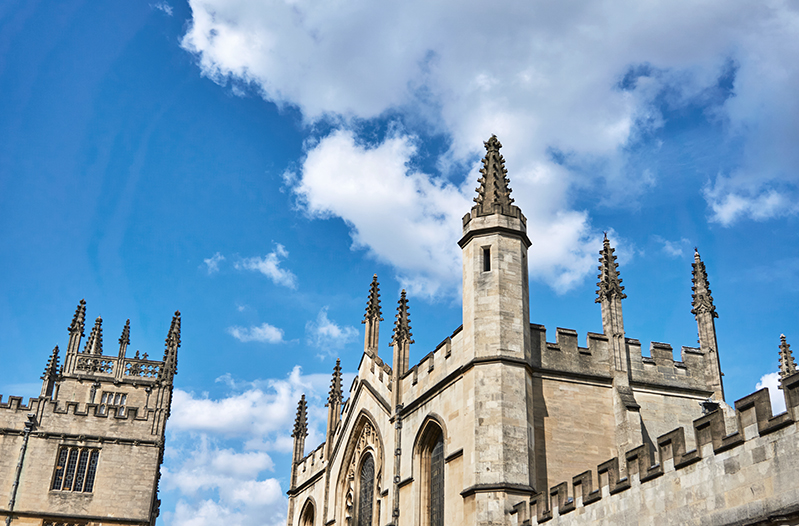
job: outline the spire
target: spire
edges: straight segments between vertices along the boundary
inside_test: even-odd
[[[413,343],[410,323],[408,302],[405,289],[401,290],[401,297],[398,303],[397,313],[391,345],[406,341],[409,343]]]
[[[478,180],[480,186],[476,189],[478,195],[474,200],[477,204],[472,208],[479,216],[499,213],[515,217],[519,217],[519,209],[513,205],[514,199],[510,197],[511,191],[503,157],[499,152],[502,145],[494,134],[484,144],[487,153],[482,161],[483,166],[480,170],[481,176]]]
[[[130,343],[130,321],[131,320],[127,319],[121,335],[119,339],[120,348],[119,353],[120,359],[125,357],[127,347]]]
[[[790,346],[787,342],[784,333],[780,335],[781,342],[779,348],[779,372],[781,380],[798,372],[794,360]]]
[[[701,260],[697,247],[695,249],[693,268],[692,289],[692,314],[697,316],[701,313],[710,313],[714,318],[718,317],[709,286],[709,282],[704,262]]]
[[[296,440],[299,439],[303,440],[308,435],[307,428],[307,405],[304,393],[299,402],[293,431],[291,436]]]
[[[365,316],[362,323],[367,323],[368,320],[376,320],[383,321],[380,303],[379,283],[377,278],[377,274],[374,274],[370,287],[367,303]]]
[[[84,353],[102,355],[102,319],[99,315],[96,319],[95,324],[86,343],[84,350]]]
[[[85,320],[86,304],[85,299],[81,299],[76,309],[72,322],[68,328],[69,334],[80,333],[80,336],[83,336],[84,324]]]
[[[340,403],[342,400],[342,377],[341,372],[340,359],[337,359],[333,374],[328,400],[328,404]]]
[[[181,328],[181,315],[180,311],[176,311],[173,317],[167,337],[165,341],[165,348],[162,367],[159,371],[159,379],[164,379],[171,380],[173,376],[177,373],[177,352],[181,342],[180,336]]]
[[[54,348],[45,368],[44,372],[41,378],[43,381],[42,390],[40,396],[45,397],[52,397],[54,386],[59,373],[58,371],[59,365],[59,348],[57,344]]]
[[[598,288],[597,293],[598,297],[594,302],[601,303],[603,299],[610,299],[614,297],[621,299],[628,297],[623,292],[625,287],[621,285],[623,280],[619,277],[618,264],[616,262],[615,249],[611,247],[607,234],[605,233],[603,245],[600,255],[598,270],[601,272],[598,275],[599,282],[597,284]]]
[[[59,348],[57,344],[53,350],[51,355],[48,361],[42,377],[40,378],[43,380],[56,377],[58,374],[59,358]]]

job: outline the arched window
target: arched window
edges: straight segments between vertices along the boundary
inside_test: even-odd
[[[357,526],[372,526],[374,494],[375,465],[372,455],[367,455],[361,466],[359,477],[359,485],[357,505]]]
[[[434,442],[430,451],[429,472],[429,526],[444,526],[443,516],[444,510],[444,442],[443,435],[439,430],[437,438]]]
[[[309,500],[305,506],[301,517],[300,524],[302,526],[313,526],[314,524],[315,512],[313,503]]]
[[[442,427],[436,419],[430,418],[421,427],[419,437],[415,446],[418,457],[419,481],[419,525],[424,526],[444,526],[445,489],[444,460],[444,447],[445,437]]]

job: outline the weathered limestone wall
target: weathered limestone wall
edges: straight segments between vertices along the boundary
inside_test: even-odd
[[[535,489],[541,490],[561,481],[567,477],[594,466],[615,455],[614,430],[615,423],[612,404],[612,390],[609,384],[590,383],[585,381],[543,378],[537,376],[533,380],[535,387],[535,407],[536,457],[537,475]]]
[[[706,398],[687,395],[682,396],[678,393],[663,391],[645,391],[634,389],[635,398],[641,406],[640,415],[643,422],[645,431],[649,438],[653,441],[658,437],[678,427],[690,426],[695,419],[701,417],[703,413],[700,404]],[[689,445],[693,446],[692,437],[688,437]]]
[[[589,471],[573,476],[571,484],[564,482],[515,505],[513,515],[515,524],[548,524],[558,526],[595,524],[630,525],[646,524],[722,526],[753,524],[799,524],[799,454],[799,374],[784,380],[788,412],[772,417],[768,392],[764,389],[735,402],[737,431],[727,434],[723,412],[719,410],[695,420],[693,426],[697,449],[687,451],[683,427],[656,438],[658,464],[652,464],[653,451],[646,445],[630,450],[621,462],[616,458],[599,465],[596,472]],[[592,483],[597,483],[599,489],[595,490]]]

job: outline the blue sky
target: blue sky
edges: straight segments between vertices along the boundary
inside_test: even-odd
[[[787,2],[537,2],[485,8],[484,3],[347,2],[198,0],[190,2],[4,2],[0,8],[0,267],[0,358],[3,364],[0,394],[38,395],[39,377],[54,344],[64,347],[74,306],[86,297],[89,319],[103,315],[106,348],[112,350],[127,318],[131,319],[131,349],[160,356],[173,311],[183,312],[183,337],[162,489],[162,525],[283,523],[289,466],[290,430],[297,398],[304,391],[311,401],[312,447],[321,441],[330,371],[339,355],[351,379],[362,349],[362,314],[372,273],[380,277],[384,312],[381,351],[386,358],[396,300],[403,286],[409,291],[414,339],[411,361],[422,357],[460,324],[459,220],[471,205],[483,141],[495,132],[502,142],[516,202],[529,218],[532,322],[586,331],[601,331],[600,308],[594,304],[596,264],[603,231],[608,231],[619,252],[626,293],[624,308],[627,337],[691,346],[697,339],[690,307],[691,250],[697,245],[707,265],[718,313],[717,327],[728,403],[747,394],[776,371],[779,334],[799,342],[799,98],[799,12]]]

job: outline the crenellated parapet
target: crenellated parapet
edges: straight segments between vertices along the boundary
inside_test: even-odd
[[[586,336],[586,347],[580,346],[578,333],[574,329],[555,328],[555,342],[547,342],[547,329],[542,325],[530,324],[532,367],[545,371],[599,378],[612,378],[610,341],[607,335],[589,332]],[[642,354],[641,344],[639,340],[625,337],[625,345],[630,358],[630,382],[634,387],[643,385],[667,387],[692,390],[699,392],[712,392],[705,353],[701,349],[682,346],[681,351],[681,360],[674,360],[672,347],[669,343],[651,342],[648,356]]]
[[[328,464],[325,458],[325,441],[319,446],[297,462],[296,467],[296,486],[300,487],[308,481],[318,476],[322,472],[324,472]]]
[[[795,502],[799,491],[794,479],[799,463],[796,451],[799,446],[799,373],[783,380],[787,411],[773,416],[768,389],[762,389],[735,402],[734,429],[728,429],[722,410],[718,409],[695,420],[689,432],[681,427],[660,436],[651,444],[646,443],[627,451],[623,457],[616,457],[600,464],[595,468],[573,476],[571,481],[554,485],[515,505],[516,524],[583,524],[595,521],[611,524],[657,523],[657,516],[667,513],[689,517],[683,524],[732,524],[723,514],[736,517],[742,525],[750,512],[753,517],[778,514],[785,502]],[[678,487],[685,498],[662,502],[663,496]],[[712,501],[725,494],[731,501],[720,507]],[[702,499],[710,499],[708,506]]]

